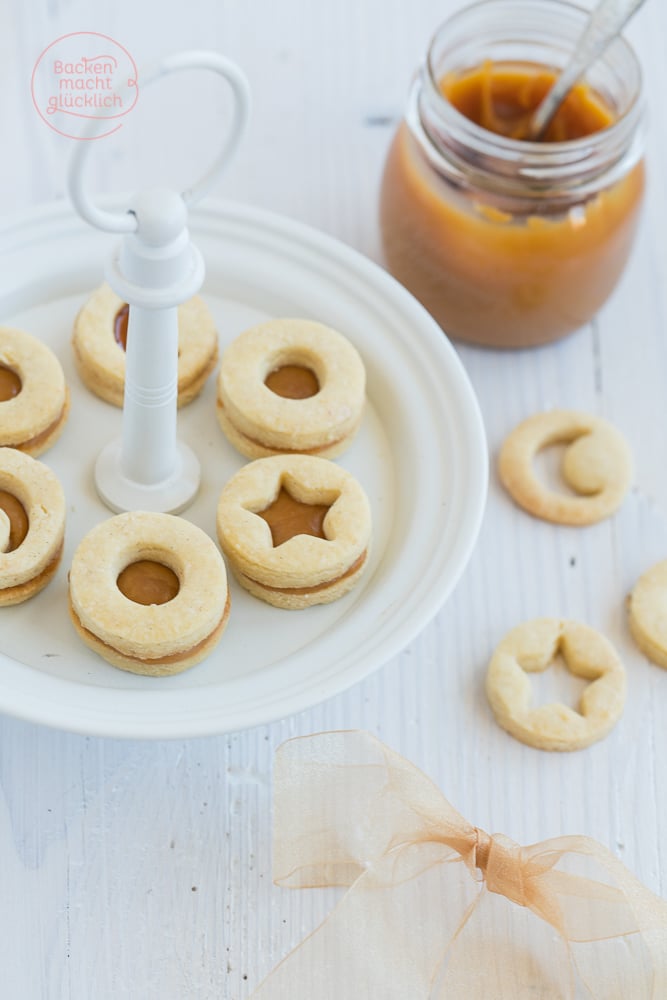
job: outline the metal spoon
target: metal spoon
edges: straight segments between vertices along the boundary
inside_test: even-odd
[[[538,107],[531,120],[526,138],[530,141],[538,141],[542,139],[552,120],[566,96],[572,88],[620,32],[644,0],[601,0],[590,15],[585,29],[572,56],[553,86]]]

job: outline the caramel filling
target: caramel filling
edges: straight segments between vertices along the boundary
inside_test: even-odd
[[[140,560],[127,566],[119,575],[117,579],[117,586],[124,596],[135,603],[146,606],[151,605],[161,605],[169,602],[178,594],[180,587],[179,579],[171,569],[162,564],[149,560]]]
[[[6,588],[0,588],[0,594],[3,599],[0,603],[0,605],[5,605],[10,597],[18,595],[23,599],[37,592],[47,584],[55,573],[58,567],[62,556],[64,544],[62,541],[53,558],[47,565],[44,570],[31,579],[21,584]]]
[[[88,629],[83,626],[70,601],[70,612],[81,632],[92,640],[95,644],[117,652],[126,660],[138,663],[161,665],[173,664],[197,654],[208,644],[217,639],[224,629],[229,615],[231,598],[228,592],[222,618],[210,634],[190,648],[174,653],[155,658],[142,658],[125,653],[106,643]]]
[[[129,317],[129,306],[126,302],[119,309],[114,318],[114,338],[120,347],[126,352],[127,347],[127,337]]]
[[[277,547],[297,535],[305,534],[324,539],[323,521],[331,505],[317,504],[307,504],[294,499],[282,485],[275,500],[267,508],[256,513],[267,522],[271,531],[273,546]]]
[[[320,388],[318,380],[314,373],[304,366],[288,364],[274,369],[267,377],[264,384],[274,393],[284,398],[297,399],[309,398],[317,394]]]
[[[118,345],[125,351],[127,350],[127,340],[129,320],[129,304],[125,303],[119,309],[114,318],[114,338]],[[179,346],[178,353],[178,357],[181,358],[181,350]]]
[[[269,585],[256,580],[253,581],[265,590],[294,595],[315,593],[331,587],[336,584],[346,579],[358,571],[365,562],[367,555],[367,550],[365,550],[348,568],[345,572],[331,580],[309,587],[302,587],[282,588]]]
[[[327,441],[326,443],[319,446],[307,449],[303,448],[298,449],[278,448],[245,434],[229,421],[232,425],[236,433],[246,441],[254,445],[264,448],[271,449],[272,453],[289,455],[294,454],[306,454],[317,455],[324,450],[333,448],[338,445],[343,438]],[[225,407],[221,400],[218,399],[216,406],[224,413]],[[230,419],[225,413],[225,417],[228,421]]]
[[[22,388],[22,382],[19,376],[12,370],[4,365],[0,365],[0,402],[7,401],[17,396],[20,392]]]
[[[61,411],[57,418],[43,431],[34,437],[13,446],[18,450],[27,452],[41,446],[54,432],[66,417],[69,411],[69,395],[66,395],[65,402]]]
[[[19,547],[27,535],[29,526],[29,521],[25,509],[18,499],[12,494],[6,491],[0,490],[0,507],[6,514],[9,519],[10,523],[9,546],[7,550],[9,553]]]

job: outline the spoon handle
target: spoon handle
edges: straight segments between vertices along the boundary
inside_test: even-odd
[[[532,119],[529,138],[536,142],[542,137],[558,109],[570,90],[602,53],[645,0],[601,0],[590,16],[588,24],[575,49],[573,55],[554,85],[541,103]]]

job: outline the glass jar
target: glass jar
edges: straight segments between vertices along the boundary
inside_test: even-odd
[[[447,80],[457,85],[489,67],[527,75],[551,71],[551,79],[566,64],[589,12],[560,0],[485,0],[459,12],[439,28],[431,43],[425,64],[411,88],[407,111],[389,150],[381,189],[380,218],[386,261],[391,272],[421,301],[452,338],[498,347],[521,347],[547,343],[568,334],[590,320],[612,292],[626,264],[635,233],[644,186],[641,74],[634,52],[624,40],[618,38],[590,70],[582,87],[610,113],[605,126],[593,133],[557,141],[532,142],[491,131],[460,111],[445,95]],[[540,104],[534,93],[528,104]]]

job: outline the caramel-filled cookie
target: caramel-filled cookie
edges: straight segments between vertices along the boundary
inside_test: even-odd
[[[244,466],[223,488],[217,510],[217,531],[221,546],[237,579],[248,592],[275,606],[287,609],[299,609],[336,600],[356,586],[367,567],[371,533],[371,512],[366,494],[352,475],[332,462],[313,456],[294,455],[263,458]]]
[[[96,290],[78,314],[75,321],[72,342],[77,369],[86,386],[99,397],[119,407],[123,405],[126,360],[125,353],[129,312],[129,307],[106,283]],[[218,340],[214,322],[209,310],[201,298],[196,296],[178,307],[178,407],[191,403],[202,390],[217,361]]]
[[[70,397],[61,364],[53,352],[41,341],[24,331],[8,327],[0,327],[0,445],[13,447],[33,457],[39,456],[53,445],[62,432],[70,408]]]
[[[114,666],[138,674],[161,676],[178,673],[200,662],[215,648],[227,624],[230,603],[224,562],[214,542],[199,528],[182,518],[167,514],[142,512],[128,512],[112,517],[93,528],[80,543],[73,557],[69,578],[70,614],[77,632],[84,643]]]
[[[311,454],[331,459],[343,453],[359,430],[365,403],[365,369],[359,353],[343,335],[320,323],[299,319],[278,319],[261,324],[246,331],[236,338],[223,353],[217,384],[217,414],[220,425],[231,444],[246,457],[256,458],[279,454]]]
[[[65,525],[65,496],[56,475],[44,464],[13,448],[0,448],[0,607],[22,603],[40,592],[52,579],[58,567],[62,555]]]

